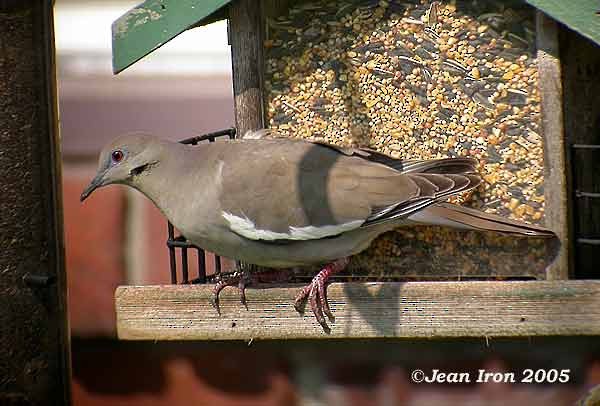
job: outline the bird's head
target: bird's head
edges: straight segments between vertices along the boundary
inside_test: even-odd
[[[131,185],[138,178],[148,173],[156,166],[160,164],[160,154],[162,141],[156,137],[145,134],[132,134],[119,137],[104,147],[99,158],[97,173],[90,183],[82,193],[80,200],[83,201],[96,189],[110,184],[122,184]]]

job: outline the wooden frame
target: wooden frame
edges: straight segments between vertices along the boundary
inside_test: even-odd
[[[419,282],[397,283],[336,283],[329,286],[328,295],[336,320],[330,324],[331,334],[326,334],[308,310],[303,317],[297,313],[292,305],[294,296],[300,287],[252,289],[247,292],[248,310],[240,304],[237,289],[223,290],[220,303],[221,315],[210,305],[212,286],[135,286],[118,288],[116,293],[117,329],[119,338],[129,340],[239,340],[351,338],[393,338],[508,337],[567,335],[600,335],[600,281],[514,281],[510,282]]]
[[[545,224],[556,233],[561,243],[559,254],[547,272],[548,279],[568,279],[571,260],[570,246],[571,242],[570,233],[567,179],[566,143],[563,125],[563,100],[561,70],[559,54],[558,23],[538,10],[536,17],[538,56],[540,83],[542,124],[541,125],[544,139],[545,177]]]
[[[229,340],[325,338],[373,338],[384,337],[407,338],[480,337],[556,335],[600,335],[600,281],[532,281],[528,282],[433,282],[332,284],[329,289],[329,296],[337,321],[331,324],[331,334],[326,335],[310,313],[300,318],[291,305],[299,287],[248,290],[248,311],[240,305],[235,289],[226,289],[222,294],[220,318],[210,304],[212,286],[173,286],[119,287],[115,294],[119,338],[129,340]],[[539,71],[542,97],[542,126],[545,140],[546,224],[557,233],[562,243],[559,256],[547,272],[548,280],[563,280],[569,277],[570,237],[565,142],[563,132],[561,75],[558,47],[558,24],[538,11],[537,19]],[[263,12],[284,5],[286,1],[262,0],[257,8],[252,0],[239,0],[230,4],[230,40],[232,51],[236,125],[240,134],[263,127],[264,121],[262,82]]]
[[[261,19],[262,3],[251,0],[238,0],[230,5],[229,20],[229,39],[231,46],[235,117],[238,136],[244,135],[247,131],[260,129],[264,127],[264,121],[262,83],[263,37],[261,28]],[[233,31],[230,27],[237,27]]]

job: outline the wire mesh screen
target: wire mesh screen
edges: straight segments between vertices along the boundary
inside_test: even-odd
[[[596,163],[595,154],[600,153],[600,144],[571,144],[570,159],[572,179],[572,197],[573,239],[576,244],[574,248],[574,266],[576,278],[597,278],[600,261],[596,251],[600,245],[600,235],[598,231],[598,212],[595,208],[600,197],[600,192],[596,178],[590,175],[590,169],[597,168]]]
[[[175,227],[168,221],[168,234],[167,245],[169,252],[171,279],[172,284],[178,284],[176,248],[181,250],[181,283],[185,284],[192,283],[204,283],[208,282],[206,264],[206,252],[201,248],[188,241],[183,235],[175,235]],[[223,130],[185,139],[179,143],[190,145],[197,145],[204,142],[215,142],[218,137],[227,137],[234,140],[236,133],[235,127]],[[190,280],[189,269],[189,259],[188,250],[196,250],[198,265],[198,276]],[[220,275],[222,262],[220,256],[215,255],[215,276]]]

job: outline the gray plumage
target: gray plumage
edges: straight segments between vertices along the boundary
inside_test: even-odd
[[[366,248],[377,235],[399,226],[417,223],[446,225],[463,228],[485,229],[527,235],[553,235],[548,230],[442,202],[449,196],[472,189],[481,183],[475,168],[476,162],[468,158],[454,158],[424,161],[408,161],[396,160],[379,153],[363,149],[344,149],[316,143],[285,139],[251,139],[212,143],[193,147],[138,134],[121,137],[106,147],[100,156],[98,186],[113,183],[127,184],[145,194],[188,239],[199,246],[224,256],[267,267],[283,267],[326,262],[355,254]],[[125,156],[121,162],[111,162],[111,152],[121,150]]]
[[[260,134],[256,138],[189,146],[139,134],[121,137],[105,147],[100,156],[97,175],[81,196],[82,202],[98,187],[118,183],[134,187],[148,197],[188,240],[205,249],[223,256],[266,267],[289,267],[312,264],[327,264],[299,294],[295,302],[297,310],[307,298],[319,323],[328,331],[324,314],[333,319],[326,297],[326,282],[330,275],[343,269],[348,263],[347,258],[364,250],[379,234],[403,225],[426,224],[495,231],[517,235],[554,236],[552,232],[544,228],[465,208],[444,202],[449,196],[473,189],[482,182],[476,171],[476,161],[468,158],[452,158],[424,161],[395,159],[368,149],[341,148],[319,143],[279,138],[263,138]],[[220,283],[215,286],[215,303],[219,292],[226,284]],[[240,280],[243,301],[244,282]]]

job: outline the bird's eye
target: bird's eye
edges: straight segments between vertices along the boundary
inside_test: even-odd
[[[123,159],[124,155],[122,151],[120,150],[116,150],[112,152],[111,157],[113,162],[115,163],[119,163]]]

